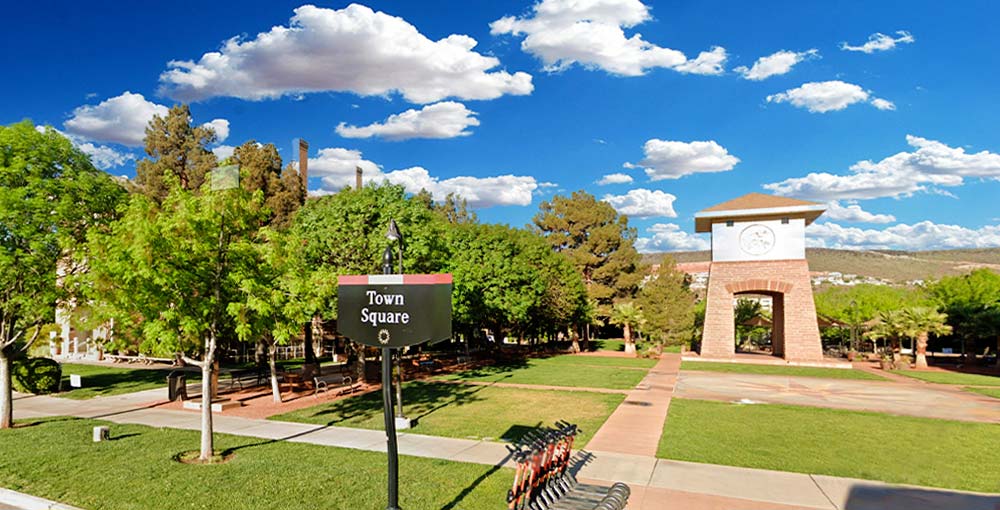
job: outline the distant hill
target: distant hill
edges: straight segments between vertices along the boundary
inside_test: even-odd
[[[911,252],[886,250],[864,251],[840,250],[820,248],[807,248],[807,257],[812,271],[825,272],[837,272],[877,278],[899,283],[915,280],[923,280],[965,273],[977,268],[986,267],[1000,273],[1000,248],[924,251]],[[679,263],[710,261],[710,251],[668,253]],[[645,263],[657,263],[665,253],[655,253],[642,256]]]

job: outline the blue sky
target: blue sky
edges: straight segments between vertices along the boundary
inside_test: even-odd
[[[629,215],[645,251],[705,249],[707,238],[692,234],[694,212],[753,190],[831,203],[827,214],[809,230],[812,246],[919,249],[1000,246],[1000,161],[998,68],[992,62],[1000,41],[991,28],[1000,8],[991,2],[933,3],[841,2],[657,2],[650,0],[546,0],[542,1],[317,3],[279,2],[175,2],[168,8],[139,4],[41,2],[8,6],[0,65],[9,75],[0,82],[0,123],[29,119],[64,131],[110,173],[132,176],[145,121],[178,101],[190,101],[195,123],[213,123],[222,139],[215,148],[219,154],[250,139],[275,143],[288,161],[296,136],[310,141],[310,190],[330,192],[353,180],[353,168],[360,164],[370,177],[431,189],[439,197],[452,190],[466,195],[483,220],[524,226],[551,195],[585,189]]]

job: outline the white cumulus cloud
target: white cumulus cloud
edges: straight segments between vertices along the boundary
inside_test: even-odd
[[[431,176],[427,170],[421,167],[414,167],[386,173],[385,179],[392,183],[404,185],[408,192],[416,193],[423,189],[429,191],[438,201],[453,192],[465,199],[471,207],[479,208],[503,205],[511,205],[526,206],[531,204],[533,191],[539,187],[534,177],[526,176],[505,175],[489,177],[462,176],[444,179]]]
[[[645,230],[650,235],[637,238],[635,245],[637,250],[641,253],[648,253],[682,251],[695,251],[708,250],[711,246],[710,241],[701,235],[685,232],[679,225],[671,223],[656,223]]]
[[[728,153],[727,149],[713,141],[698,141],[688,142],[654,139],[647,140],[643,147],[645,157],[637,163],[624,163],[625,168],[643,168],[646,173],[652,181],[668,179],[675,179],[695,173],[707,173],[729,171],[741,160]]]
[[[897,109],[894,103],[890,101],[880,98],[873,98],[870,102],[874,107],[880,110],[887,110],[891,111]]]
[[[856,223],[867,223],[886,224],[896,221],[895,215],[887,214],[878,214],[863,210],[861,206],[857,204],[851,204],[843,205],[838,201],[833,201],[828,203],[827,210],[824,212],[823,217],[830,220],[839,221],[844,221]]]
[[[643,39],[641,34],[626,35],[624,31],[651,19],[649,8],[639,0],[543,0],[534,5],[531,12],[524,16],[506,16],[490,23],[491,33],[495,35],[506,34],[525,37],[521,43],[522,50],[542,60],[546,71],[554,72],[563,70],[577,64],[590,69],[600,69],[615,75],[638,76],[653,68],[670,68],[681,72],[699,74],[722,74],[726,56],[725,48],[715,47],[690,61],[681,51],[659,46]]]
[[[976,248],[996,247],[1000,245],[1000,225],[989,225],[976,229],[955,225],[937,224],[930,221],[922,221],[912,225],[898,224],[882,229],[865,229],[854,227],[845,227],[835,223],[815,223],[807,227],[807,242],[810,246],[843,249],[881,249],[914,250]]]
[[[899,44],[907,44],[915,42],[914,36],[906,31],[901,30],[896,32],[897,37],[893,37],[889,35],[877,32],[869,36],[868,40],[864,44],[858,45],[851,45],[846,42],[841,42],[841,49],[847,51],[863,52],[869,54],[879,51],[884,51],[893,49]]]
[[[213,119],[213,120],[202,125],[205,127],[211,128],[216,134],[216,143],[220,143],[226,140],[229,136],[230,124],[228,120],[224,119]]]
[[[219,145],[211,149],[213,153],[214,153],[218,160],[223,160],[232,156],[236,147],[229,145]]]
[[[111,147],[90,142],[78,136],[52,128],[56,132],[65,137],[76,147],[82,152],[88,156],[95,167],[102,170],[106,170],[125,165],[127,162],[135,160],[135,155],[128,152],[121,151]],[[45,133],[46,129],[51,127],[36,125],[35,130],[41,133]]]
[[[851,174],[843,175],[820,172],[763,185],[775,194],[827,201],[841,199],[865,199],[907,196],[920,191],[939,191],[936,186],[954,187],[964,184],[964,178],[984,178],[1000,180],[1000,154],[984,151],[969,154],[962,147],[951,147],[941,142],[907,134],[906,141],[915,150],[908,152],[904,151],[875,162],[868,160],[858,162],[850,167]]]
[[[676,217],[677,215],[673,208],[673,204],[676,199],[674,195],[658,190],[651,190],[639,188],[628,191],[625,195],[606,195],[601,199],[608,203],[618,212],[622,214],[639,218],[660,217]]]
[[[467,99],[493,99],[506,94],[523,95],[532,92],[531,76],[527,73],[498,70],[499,59],[472,51],[478,42],[466,35],[453,34],[436,41],[429,39],[406,20],[355,3],[339,10],[304,5],[296,9],[287,26],[276,26],[248,41],[235,37],[225,42],[220,50],[206,53],[196,61],[172,61],[160,77],[162,93],[175,99],[193,102],[218,95],[257,100],[322,91],[345,91],[365,96],[398,93],[412,103],[432,103],[448,97]]]
[[[462,176],[443,179],[431,175],[429,171],[419,166],[387,172],[383,172],[380,166],[370,160],[364,159],[361,151],[343,148],[325,148],[318,151],[317,157],[309,159],[309,176],[321,177],[322,189],[309,191],[315,195],[327,194],[355,184],[356,168],[362,168],[364,182],[387,182],[403,185],[409,193],[418,193],[422,188],[432,193],[436,200],[441,200],[450,193],[459,194],[472,207],[481,208],[505,205],[531,205],[533,192],[541,187],[552,187],[551,183],[539,184],[533,176],[504,175],[484,177]]]
[[[72,117],[65,121],[64,126],[67,132],[87,139],[115,143],[133,147],[142,146],[145,135],[145,128],[154,115],[164,116],[169,112],[167,107],[146,100],[142,94],[137,94],[127,91],[120,95],[106,100],[96,105],[84,105],[73,110]]]
[[[757,59],[751,67],[741,66],[733,69],[747,80],[760,81],[772,76],[787,74],[797,64],[809,58],[818,58],[819,54],[817,49],[811,49],[803,52],[795,52],[786,50],[782,50],[770,55]]]
[[[880,98],[872,98],[871,93],[858,85],[837,80],[821,82],[809,82],[795,88],[767,96],[766,102],[781,103],[787,102],[799,108],[804,108],[813,113],[822,113],[842,110],[853,104],[861,102],[869,102],[878,109],[883,110],[895,109],[895,105],[891,102]]]
[[[624,184],[631,183],[634,179],[630,175],[622,173],[613,173],[604,175],[600,180],[596,181],[596,184],[601,185],[620,184]]]
[[[421,110],[412,109],[388,117],[384,122],[358,127],[341,123],[335,128],[338,134],[346,138],[368,138],[377,136],[390,140],[402,140],[418,138],[444,139],[470,135],[469,127],[477,126],[481,123],[474,117],[477,113],[468,109],[462,103],[447,101],[424,106]]]

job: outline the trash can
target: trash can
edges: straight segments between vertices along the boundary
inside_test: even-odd
[[[186,377],[184,374],[174,371],[169,374],[167,378],[168,386],[168,399],[171,401],[175,401],[179,399],[183,400],[187,400],[186,385]]]

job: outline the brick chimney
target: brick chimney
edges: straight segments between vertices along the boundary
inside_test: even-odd
[[[301,138],[298,140],[299,160],[299,171],[303,186],[308,194],[308,150],[309,146],[308,142]]]
[[[356,190],[361,190],[363,185],[363,171],[360,166],[356,166]]]

